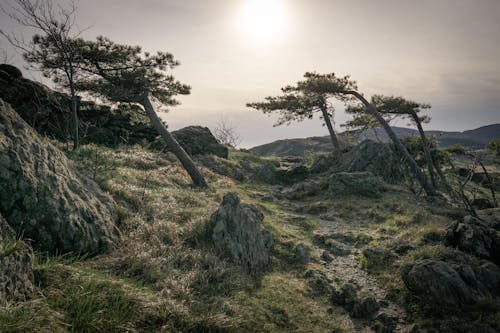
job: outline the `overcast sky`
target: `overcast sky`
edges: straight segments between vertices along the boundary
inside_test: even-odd
[[[282,138],[328,135],[317,119],[288,126],[273,128],[274,119],[246,107],[245,103],[260,101],[266,96],[279,94],[281,86],[297,82],[306,71],[333,72],[343,76],[348,74],[357,81],[360,91],[368,96],[375,94],[399,95],[432,105],[429,115],[433,118],[427,129],[464,130],[500,122],[500,0],[340,0],[77,0],[79,27],[90,27],[83,36],[87,38],[104,35],[117,42],[143,46],[146,51],[170,51],[182,64],[172,72],[180,80],[192,86],[192,94],[181,98],[182,104],[163,116],[172,129],[195,124],[212,128],[223,119],[233,124],[243,140],[242,146],[248,147]],[[0,13],[0,29],[17,30],[16,26]],[[347,119],[339,105],[335,120],[337,129]],[[8,49],[6,42],[1,40],[0,47]]]

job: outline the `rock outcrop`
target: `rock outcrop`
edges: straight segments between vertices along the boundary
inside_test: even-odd
[[[469,253],[477,257],[493,261],[493,262],[500,266],[500,224],[495,219],[495,212],[500,211],[500,209],[492,209],[490,215],[483,213],[481,219],[470,216],[465,217],[463,221],[454,221],[448,228],[445,237],[445,245],[456,247],[461,250]]]
[[[28,296],[33,292],[33,271],[34,257],[33,250],[24,242],[17,239],[15,233],[0,214],[0,306],[5,305],[8,301],[21,300]]]
[[[70,140],[71,134],[72,115],[70,111],[70,99],[68,95],[54,91],[42,84],[22,77],[21,72],[14,66],[3,64],[0,67],[0,98],[11,105],[22,118],[40,134],[59,140]],[[95,143],[113,146],[120,144],[152,144],[158,135],[152,127],[140,108],[134,105],[121,105],[115,109],[106,106],[80,100],[78,113],[80,126],[80,143]]]
[[[224,158],[228,158],[229,151],[227,147],[220,144],[212,134],[208,128],[199,126],[189,126],[173,132],[171,133],[189,155],[201,155],[212,154]]]
[[[340,172],[332,175],[330,179],[329,187],[329,191],[335,195],[359,195],[369,197],[377,197],[384,189],[384,183],[370,172]]]
[[[97,253],[110,249],[118,235],[113,212],[114,203],[110,196],[103,193],[97,184],[73,170],[71,163],[61,151],[38,135],[10,106],[0,99],[0,189],[0,212],[17,234],[32,240],[33,246],[41,250],[52,252],[78,252]]]
[[[357,145],[352,148],[342,156],[341,170],[347,172],[370,172],[374,175],[382,177],[386,182],[397,182],[403,178],[403,174],[400,165],[400,159],[388,144],[380,143],[370,140],[366,140]]]
[[[256,275],[265,269],[269,263],[270,252],[272,245],[272,238],[269,232],[261,230],[261,226],[264,216],[256,206],[239,202],[241,201],[236,193],[229,193],[224,196],[222,203],[219,208],[211,217],[209,228],[213,242],[218,249],[228,255],[233,263],[241,266],[252,275]]]
[[[456,250],[442,258],[419,260],[402,268],[402,278],[409,291],[418,298],[423,305],[434,311],[443,312],[459,310],[476,303],[483,297],[500,297],[500,268],[488,261],[479,261]]]

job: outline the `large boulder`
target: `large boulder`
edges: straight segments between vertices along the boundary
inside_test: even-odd
[[[33,291],[33,274],[34,256],[32,248],[22,241],[17,239],[15,233],[0,214],[0,302],[0,306],[4,305],[11,300],[18,300],[23,299]]]
[[[173,132],[171,133],[189,155],[199,155],[212,154],[224,158],[228,158],[229,151],[227,147],[220,144],[207,127],[195,126],[189,126]]]
[[[498,209],[489,210],[492,214],[482,213],[482,220],[471,216],[467,216],[461,221],[454,221],[448,228],[445,235],[445,245],[456,247],[463,251],[467,252],[481,258],[493,261],[500,266],[500,224],[496,221],[494,212],[498,211]]]
[[[266,268],[269,262],[270,251],[272,244],[272,238],[269,232],[261,230],[261,226],[264,216],[256,206],[239,202],[241,201],[236,193],[228,193],[224,197],[219,209],[211,216],[209,227],[212,239],[216,247],[221,251],[226,253],[231,259],[233,263],[241,266],[252,275],[256,275]]]
[[[115,217],[113,211],[114,201],[99,188],[96,183],[76,172],[64,153],[41,137],[6,103],[0,100],[0,189],[0,212],[17,234],[32,240],[35,247],[41,250],[52,252],[82,252],[97,253],[111,248],[119,233],[115,225]]]
[[[403,281],[410,292],[426,307],[434,311],[445,312],[451,312],[466,308],[467,306],[475,304],[485,297],[500,297],[500,268],[489,261],[479,261],[456,250],[440,258],[419,260],[403,267],[401,273]]]
[[[369,197],[376,197],[385,189],[383,182],[380,178],[375,176],[370,172],[341,172],[333,174],[330,178],[328,190],[335,195],[359,195]]]
[[[396,182],[402,179],[404,176],[400,166],[401,162],[399,158],[388,144],[380,143],[370,140],[365,140],[342,155],[341,170],[348,172],[370,172],[375,175],[381,177],[388,182]]]

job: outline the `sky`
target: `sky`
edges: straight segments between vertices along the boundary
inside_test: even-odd
[[[173,130],[190,125],[202,125],[212,129],[222,122],[229,124],[242,139],[241,147],[250,147],[279,139],[327,135],[327,130],[318,118],[286,126],[273,127],[276,118],[246,107],[246,103],[262,101],[265,97],[280,94],[280,87],[297,82],[308,71],[349,75],[358,82],[359,91],[368,97],[374,94],[395,95],[431,104],[432,108],[428,113],[433,119],[426,129],[460,131],[500,122],[500,0],[490,0],[272,0],[75,0],[78,8],[77,19],[79,28],[86,28],[83,37],[92,39],[101,34],[117,42],[142,46],[147,51],[169,51],[182,64],[171,72],[176,78],[192,87],[191,95],[180,97],[182,104],[161,115]],[[0,13],[0,30],[24,32],[15,24]],[[349,117],[344,114],[342,105],[336,105],[335,126],[337,130]],[[11,54],[10,46],[2,39],[0,47]],[[20,57],[14,56],[9,61],[21,66]],[[36,74],[25,72],[26,76],[36,78]],[[407,126],[403,121],[397,126]]]

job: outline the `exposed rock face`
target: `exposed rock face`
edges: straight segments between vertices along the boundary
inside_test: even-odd
[[[189,155],[198,155],[213,154],[223,158],[228,158],[228,149],[226,146],[219,144],[208,128],[199,126],[189,126],[173,132],[171,133]]]
[[[118,232],[114,223],[113,200],[101,191],[97,184],[74,171],[70,162],[62,152],[42,138],[9,106],[0,99],[0,189],[0,212],[18,235],[22,235],[32,240],[35,247],[42,250],[53,252],[69,252],[67,251],[97,253],[111,248],[114,239],[118,238]]]
[[[288,163],[283,163],[280,168],[276,169],[276,176],[278,180],[282,183],[287,184],[291,184],[305,180],[308,177],[309,173],[308,169],[302,164],[298,163],[286,164]]]
[[[329,191],[336,195],[358,195],[370,197],[377,197],[384,189],[383,182],[377,177],[370,172],[341,172],[331,175],[329,186]]]
[[[67,95],[54,91],[42,84],[23,78],[20,71],[12,65],[1,65],[0,72],[0,98],[11,105],[22,118],[40,134],[60,140],[69,140],[71,136],[71,127],[72,115],[70,111],[70,99]],[[158,134],[150,125],[143,112],[138,106],[122,105],[116,110],[109,107],[89,102],[79,101],[80,143],[97,143],[112,146],[119,144],[148,144],[154,142]]]
[[[34,257],[33,250],[24,242],[16,239],[15,233],[0,214],[0,306],[4,305],[7,301],[22,299],[28,295],[33,291],[33,271]]]
[[[261,224],[264,217],[262,213],[256,206],[248,204],[241,203],[240,199],[236,193],[228,193],[224,197],[219,209],[212,216],[210,222],[211,237],[217,248],[222,251],[226,252],[234,263],[243,267],[252,275],[256,275],[266,268],[269,262],[269,256],[272,245],[272,238],[269,232],[261,230]]]
[[[320,155],[316,157],[315,157],[309,170],[311,174],[315,174],[324,172],[326,171],[333,166],[338,162],[339,158],[334,156],[336,155]]]
[[[419,260],[409,265],[404,266],[402,270],[402,277],[405,284],[411,293],[417,296],[424,305],[436,311],[443,312],[461,309],[468,305],[474,304],[480,297],[489,296],[499,296],[500,288],[500,268],[490,262],[485,261],[483,262],[477,261],[459,252],[455,252],[452,256],[441,260],[429,259]]]
[[[370,172],[374,175],[382,177],[386,182],[396,182],[401,179],[403,175],[400,167],[400,161],[397,155],[393,151],[388,144],[378,143],[371,140],[365,140],[345,153],[342,158],[342,170],[348,172],[359,172],[363,171]]]
[[[489,215],[483,214],[483,221],[470,216],[465,217],[463,222],[456,221],[448,227],[445,237],[445,244],[449,246],[457,247],[461,250],[472,254],[480,258],[491,260],[500,266],[500,225],[494,219],[495,214]],[[491,210],[492,213],[497,210]]]

